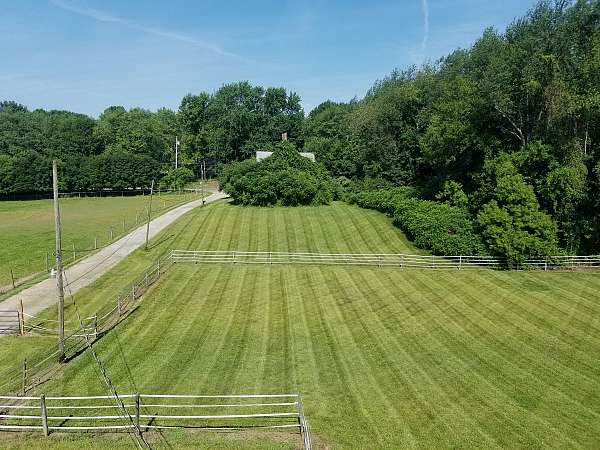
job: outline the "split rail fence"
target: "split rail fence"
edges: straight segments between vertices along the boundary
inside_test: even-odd
[[[263,252],[221,251],[201,251],[173,250],[171,254],[173,262],[194,263],[269,264],[345,265],[407,267],[435,269],[448,269],[489,268],[498,269],[507,267],[506,259],[497,257],[485,256],[443,256],[396,254],[347,254],[313,253]],[[600,256],[555,256],[546,258],[527,258],[518,269],[569,270],[600,267]]]
[[[137,279],[131,285],[89,318],[82,319],[83,325],[76,321],[65,322],[65,356],[68,361],[86,348],[88,339],[94,341],[110,330],[137,307],[139,299],[147,289],[157,281],[172,264],[171,252],[156,261]],[[49,380],[60,367],[58,361],[59,347],[55,345],[11,366],[5,364],[0,369],[0,392],[18,393],[24,395],[33,388]],[[14,317],[18,317],[20,313],[12,310],[5,315],[8,325],[0,327],[5,329],[1,334],[17,334],[58,335],[58,321],[30,316],[25,313],[21,315],[21,325],[15,325]]]
[[[296,430],[301,434],[304,449],[312,448],[308,421],[304,414],[301,395],[297,394],[203,395],[135,394],[121,395],[117,398],[113,396],[62,397],[44,396],[0,396],[0,431],[41,431],[47,436],[52,431],[114,431],[131,429],[142,432],[154,429],[193,428],[211,430],[280,429]],[[124,408],[118,402],[119,398],[123,402]]]

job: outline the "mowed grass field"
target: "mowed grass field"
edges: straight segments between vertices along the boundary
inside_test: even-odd
[[[11,282],[11,268],[16,279],[46,270],[46,254],[49,254],[50,268],[53,264],[54,240],[54,220],[52,200],[35,200],[31,201],[0,201],[0,288],[9,286]],[[64,259],[68,264],[73,258],[72,245],[75,244],[77,258],[87,255],[94,247],[95,237],[99,247],[110,242],[110,231],[112,227],[114,239],[124,234],[123,221],[125,221],[125,231],[129,231],[136,226],[136,215],[140,226],[147,217],[148,196],[133,196],[129,197],[64,198],[60,199],[63,236]],[[153,208],[153,218],[174,206],[199,196],[190,194],[164,194],[154,197]]]
[[[422,270],[365,267],[189,265],[176,265],[142,300],[140,308],[96,344],[98,351],[120,391],[205,394],[301,392],[318,448],[598,448],[600,441],[600,275],[596,273],[568,273]],[[130,276],[150,258],[168,248],[187,248],[292,251],[411,251],[410,245],[385,216],[344,204],[315,208],[241,208],[222,203],[189,213],[155,241],[150,253],[137,252],[91,289],[76,297],[82,309],[92,311]],[[213,435],[173,432],[154,442],[154,446],[229,448],[294,448],[294,443],[285,444],[253,432],[248,441],[220,438]],[[43,387],[47,394],[105,394],[90,357],[84,354],[66,366],[61,378]],[[55,434],[50,441],[34,436],[5,438],[0,445],[7,448],[33,448],[51,444],[61,448],[120,448],[128,443],[128,437],[105,439]],[[18,338],[11,341],[11,348],[30,350],[48,340]],[[0,361],[12,359],[15,353],[0,348]]]

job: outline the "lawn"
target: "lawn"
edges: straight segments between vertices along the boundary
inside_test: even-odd
[[[15,278],[20,279],[46,270],[46,254],[51,268],[54,249],[54,221],[52,200],[36,200],[32,201],[0,201],[0,234],[2,241],[0,248],[0,293],[11,286],[11,268]],[[62,221],[64,258],[67,263],[72,262],[73,258],[72,246],[75,245],[77,259],[84,256],[94,249],[95,242],[99,248],[109,243],[112,231],[114,240],[136,226],[142,224],[147,215],[148,196],[125,197],[65,198],[60,200]],[[154,196],[153,217],[183,202],[198,197],[189,193],[184,194],[165,194]]]
[[[304,395],[305,409],[319,448],[597,448],[600,441],[600,278],[596,273],[567,273],[428,270],[362,267],[187,265],[177,265],[143,298],[139,309],[97,343],[97,349],[119,391],[210,394],[297,391]],[[97,284],[99,289],[87,289],[76,297],[83,308],[93,308],[127,280],[126,272],[138,272],[145,262],[167,248],[193,248],[298,251],[410,251],[410,246],[384,215],[342,204],[316,208],[240,208],[222,203],[189,213],[157,240],[149,253],[137,252]],[[59,379],[44,386],[44,392],[58,394],[105,394],[89,356],[84,354],[69,364]],[[164,437],[173,447],[200,446],[223,448],[275,448],[287,446],[273,440],[247,442],[199,434],[165,433]],[[48,441],[33,436],[4,438],[2,448],[33,448],[48,442],[60,448],[92,447],[90,437],[56,435]],[[125,436],[101,441],[104,447],[121,448],[128,442]],[[10,353],[0,347],[0,359],[8,360]],[[28,338],[12,339],[13,349]]]

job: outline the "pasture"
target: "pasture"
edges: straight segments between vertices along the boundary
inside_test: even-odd
[[[46,270],[46,256],[48,255],[49,267],[53,266],[54,238],[54,227],[53,204],[51,199],[26,201],[0,201],[0,234],[1,238],[0,253],[0,292],[11,286],[11,268],[16,279],[20,279]],[[136,224],[141,225],[147,217],[148,196],[132,196],[130,197],[100,197],[64,198],[60,199],[63,236],[64,259],[67,264],[73,261],[73,244],[76,250],[75,257],[79,258],[94,250],[94,245],[103,246],[111,241],[111,228],[113,240],[134,228]],[[155,196],[153,206],[153,218],[167,210],[193,198],[191,193],[184,194],[164,194]]]
[[[95,345],[119,391],[135,391],[196,394],[302,392],[317,448],[596,448],[600,439],[600,295],[600,278],[597,273],[567,273],[431,270],[365,267],[344,267],[197,265],[176,264],[144,297],[138,309]],[[153,250],[133,254],[93,285],[76,294],[81,310],[90,313],[132,280],[152,258],[170,248],[220,250],[346,252],[415,252],[404,236],[383,215],[340,203],[318,208],[240,208],[223,202],[190,212],[153,241]],[[167,432],[154,446],[230,448],[293,448],[296,444],[256,432],[249,441],[200,433]],[[58,378],[42,388],[47,394],[106,394],[90,356],[85,353],[66,366]],[[3,436],[2,448],[39,448],[49,441],[58,448],[94,447],[89,436],[56,434],[47,441],[35,435]],[[0,347],[0,361],[9,361],[18,354],[49,343],[49,338],[13,338]],[[129,442],[127,436],[100,438],[106,448],[124,448]]]

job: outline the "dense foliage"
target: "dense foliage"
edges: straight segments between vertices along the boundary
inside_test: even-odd
[[[390,190],[383,190],[365,191],[348,196],[350,201],[362,207],[373,209],[383,212],[393,217],[395,225],[402,229],[414,242],[417,247],[431,250],[434,255],[474,255],[483,253],[483,246],[479,237],[473,227],[473,223],[466,209],[457,206],[419,199],[413,189],[407,188],[398,188]]]
[[[443,230],[467,220],[481,237],[487,252],[507,256],[513,261],[565,251],[569,253],[600,253],[600,117],[600,0],[543,0],[522,18],[515,21],[503,32],[488,28],[471,48],[458,50],[434,64],[394,72],[374,84],[363,99],[345,103],[323,102],[305,118],[298,95],[281,88],[264,88],[245,82],[224,85],[215,92],[184,96],[177,113],[168,110],[150,111],[109,107],[97,120],[65,111],[30,111],[15,102],[0,102],[0,193],[44,191],[50,188],[49,159],[57,156],[64,162],[64,189],[147,186],[152,178],[166,176],[163,186],[181,185],[182,174],[167,171],[174,161],[173,146],[176,134],[181,138],[179,161],[188,167],[195,159],[212,158],[224,163],[243,161],[279,142],[284,131],[296,147],[315,154],[339,185],[351,192],[407,186],[417,188],[420,199],[408,202],[414,214],[449,215],[448,222],[428,217]],[[271,167],[278,158],[264,165],[247,161],[230,167],[221,177],[240,203],[257,204],[327,203],[335,189],[315,189],[326,178],[323,171]],[[423,245],[444,253],[453,247],[435,243],[402,209],[395,221],[416,239],[424,235]],[[477,243],[458,244],[456,249],[479,248]],[[278,170],[278,177],[270,176],[257,167]]]
[[[338,191],[336,184],[322,165],[300,155],[294,145],[288,142],[282,142],[274,147],[273,155],[259,162],[252,159],[227,165],[221,172],[219,179],[220,184],[224,191],[230,194],[236,203],[246,205],[268,206],[277,204],[289,206],[304,205],[316,205],[327,204],[336,198]]]
[[[489,28],[471,48],[458,50],[434,64],[393,73],[373,86],[364,99],[346,104],[324,103],[309,114],[305,124],[306,144],[335,176],[360,179],[366,177],[385,179],[393,184],[418,186],[425,197],[434,201],[452,194],[447,190],[459,184],[464,195],[460,201],[468,207],[491,252],[521,257],[556,252],[557,245],[570,253],[600,252],[600,75],[600,0],[556,1],[541,1],[524,17],[513,22],[503,33]]]

